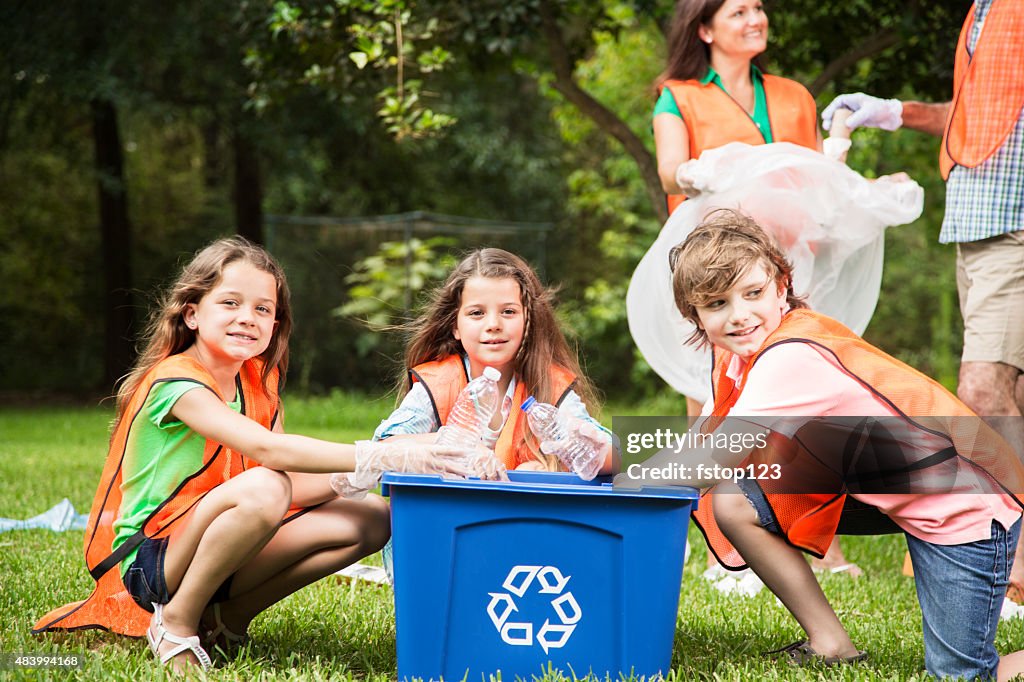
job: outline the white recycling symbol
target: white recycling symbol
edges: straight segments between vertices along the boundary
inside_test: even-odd
[[[564,647],[582,616],[582,611],[571,592],[563,591],[572,576],[563,576],[558,567],[517,565],[510,570],[502,585],[509,593],[491,592],[487,612],[504,642],[517,646],[532,646],[534,638],[534,623],[511,621],[508,617],[519,610],[513,597],[523,597],[535,579],[539,587],[539,594],[557,595],[550,602],[559,622],[554,624],[547,617],[536,633],[536,640],[547,654],[550,649]]]

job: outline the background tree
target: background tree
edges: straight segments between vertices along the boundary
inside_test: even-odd
[[[385,387],[395,360],[384,351],[352,346],[361,329],[356,320],[333,317],[330,310],[350,302],[343,281],[357,260],[374,254],[386,235],[350,234],[347,242],[322,225],[287,223],[280,216],[361,216],[423,210],[493,219],[555,223],[547,254],[549,280],[561,284],[567,315],[583,350],[603,359],[587,368],[610,395],[663,390],[634,351],[625,323],[623,296],[631,271],[660,228],[664,203],[654,174],[650,125],[654,79],[664,63],[664,31],[673,6],[668,0],[392,0],[190,1],[153,6],[100,0],[92,3],[14,2],[0,9],[0,51],[9,73],[0,83],[0,257],[1,375],[4,389],[100,387],[105,392],[123,364],[124,350],[133,329],[119,314],[137,311],[184,257],[215,236],[238,231],[263,240],[288,263],[302,308],[295,348],[301,388],[324,391],[333,386]],[[966,6],[961,2],[852,1],[835,6],[795,0],[771,5],[770,70],[802,80],[818,94],[821,107],[840,89],[936,100],[949,96],[953,43]],[[868,337],[928,372],[951,378],[959,347],[950,249],[936,245],[943,189],[935,168],[936,141],[911,132],[884,134],[858,131],[850,164],[868,174],[908,169],[927,187],[928,205],[920,223],[891,230],[883,295]],[[101,197],[110,200],[101,219]]]

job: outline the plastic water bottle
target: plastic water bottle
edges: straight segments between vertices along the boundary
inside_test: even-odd
[[[452,446],[463,446],[467,448],[475,448],[480,444],[484,430],[499,407],[498,382],[501,377],[500,371],[491,367],[485,367],[482,374],[468,383],[458,397],[448,417],[446,424],[439,429],[437,444]]]
[[[565,440],[570,432],[566,421],[555,406],[537,401],[531,395],[520,407],[525,413],[531,430],[540,442]],[[593,480],[603,464],[603,460],[599,457],[597,446],[588,439],[577,437],[571,440],[565,452],[560,455],[560,459],[567,468],[584,480]]]

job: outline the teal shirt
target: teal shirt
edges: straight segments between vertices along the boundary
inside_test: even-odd
[[[763,74],[755,65],[751,64],[751,79],[753,83],[755,99],[753,112],[750,116],[767,144],[773,142],[763,81]],[[667,87],[662,89],[661,94],[655,105],[654,116],[663,113],[668,113],[683,118],[670,91]],[[703,86],[711,82],[728,95],[719,75],[715,70],[709,67],[708,72],[700,81]]]

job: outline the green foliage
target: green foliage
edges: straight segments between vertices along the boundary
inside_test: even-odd
[[[363,259],[356,264],[353,272],[344,279],[349,286],[347,302],[334,310],[335,315],[354,318],[365,323],[370,330],[361,334],[356,341],[357,350],[362,358],[380,346],[385,338],[378,332],[408,318],[411,310],[427,288],[435,286],[444,279],[455,264],[455,258],[447,253],[437,253],[440,248],[454,246],[455,242],[452,238],[436,237],[424,240],[412,238],[407,241],[382,243],[377,253]]]
[[[570,59],[575,81],[653,149],[650,130],[651,84],[664,62],[664,29],[673,0],[330,0],[203,0],[135,6],[99,0],[88,4],[17,3],[0,23],[0,46],[11,77],[0,82],[0,273],[5,285],[0,294],[0,374],[5,389],[94,389],[100,377],[104,304],[88,101],[97,95],[114,101],[120,110],[130,216],[137,238],[131,246],[138,303],[148,303],[187,256],[211,238],[234,230],[231,202],[235,137],[240,133],[258,143],[265,214],[374,216],[420,210],[491,219],[555,223],[546,245],[547,279],[561,285],[564,317],[597,384],[615,398],[658,394],[664,386],[637,356],[625,324],[624,293],[633,269],[660,229],[636,163],[615,140],[554,89],[553,48],[542,22],[549,12]],[[770,70],[812,84],[821,76],[819,107],[842,89],[908,98],[941,99],[949,95],[953,45],[966,5],[959,0],[819,3],[796,0],[771,5]],[[856,132],[850,165],[868,175],[906,169],[926,187],[926,212],[917,224],[890,229],[883,292],[867,338],[948,384],[955,381],[960,337],[951,248],[936,245],[944,189],[935,169],[935,141],[912,133]],[[348,301],[345,280],[354,264],[397,235],[343,242],[312,228],[274,233],[271,246],[290,274],[298,323],[293,341],[292,388],[326,392],[336,385],[378,387],[394,362],[394,347],[367,341],[366,329],[331,312]],[[495,236],[482,231],[461,239],[460,249],[495,243]],[[526,235],[508,247],[530,256],[538,246]]]
[[[267,34],[254,33],[247,49],[245,63],[255,79],[250,89],[250,104],[258,110],[265,110],[274,102],[285,104],[296,87],[309,87],[335,101],[351,99],[353,86],[377,88],[378,113],[387,131],[397,140],[426,138],[437,134],[455,123],[455,117],[432,110],[425,102],[428,95],[422,79],[409,76],[441,71],[453,61],[453,55],[439,44],[420,46],[434,39],[438,29],[438,19],[413,12],[413,3],[402,0],[336,0],[326,3],[277,0],[264,20]]]
[[[568,322],[583,341],[582,348],[586,357],[601,357],[601,363],[586,362],[587,371],[604,392],[611,396],[650,395],[662,390],[663,386],[636,351],[626,323],[625,296],[631,273],[656,236],[660,226],[653,218],[636,164],[588,118],[577,109],[563,102],[555,110],[555,120],[566,143],[567,165],[576,169],[569,177],[573,257],[563,275],[573,288],[582,288],[583,297],[572,297],[566,310]],[[649,86],[661,68],[663,41],[653,22],[627,19],[631,29],[596,33],[593,56],[577,65],[576,74],[581,86],[618,114],[633,130],[644,131],[643,140],[654,146],[649,130],[652,93]],[[590,256],[595,244],[602,257],[598,260]]]

